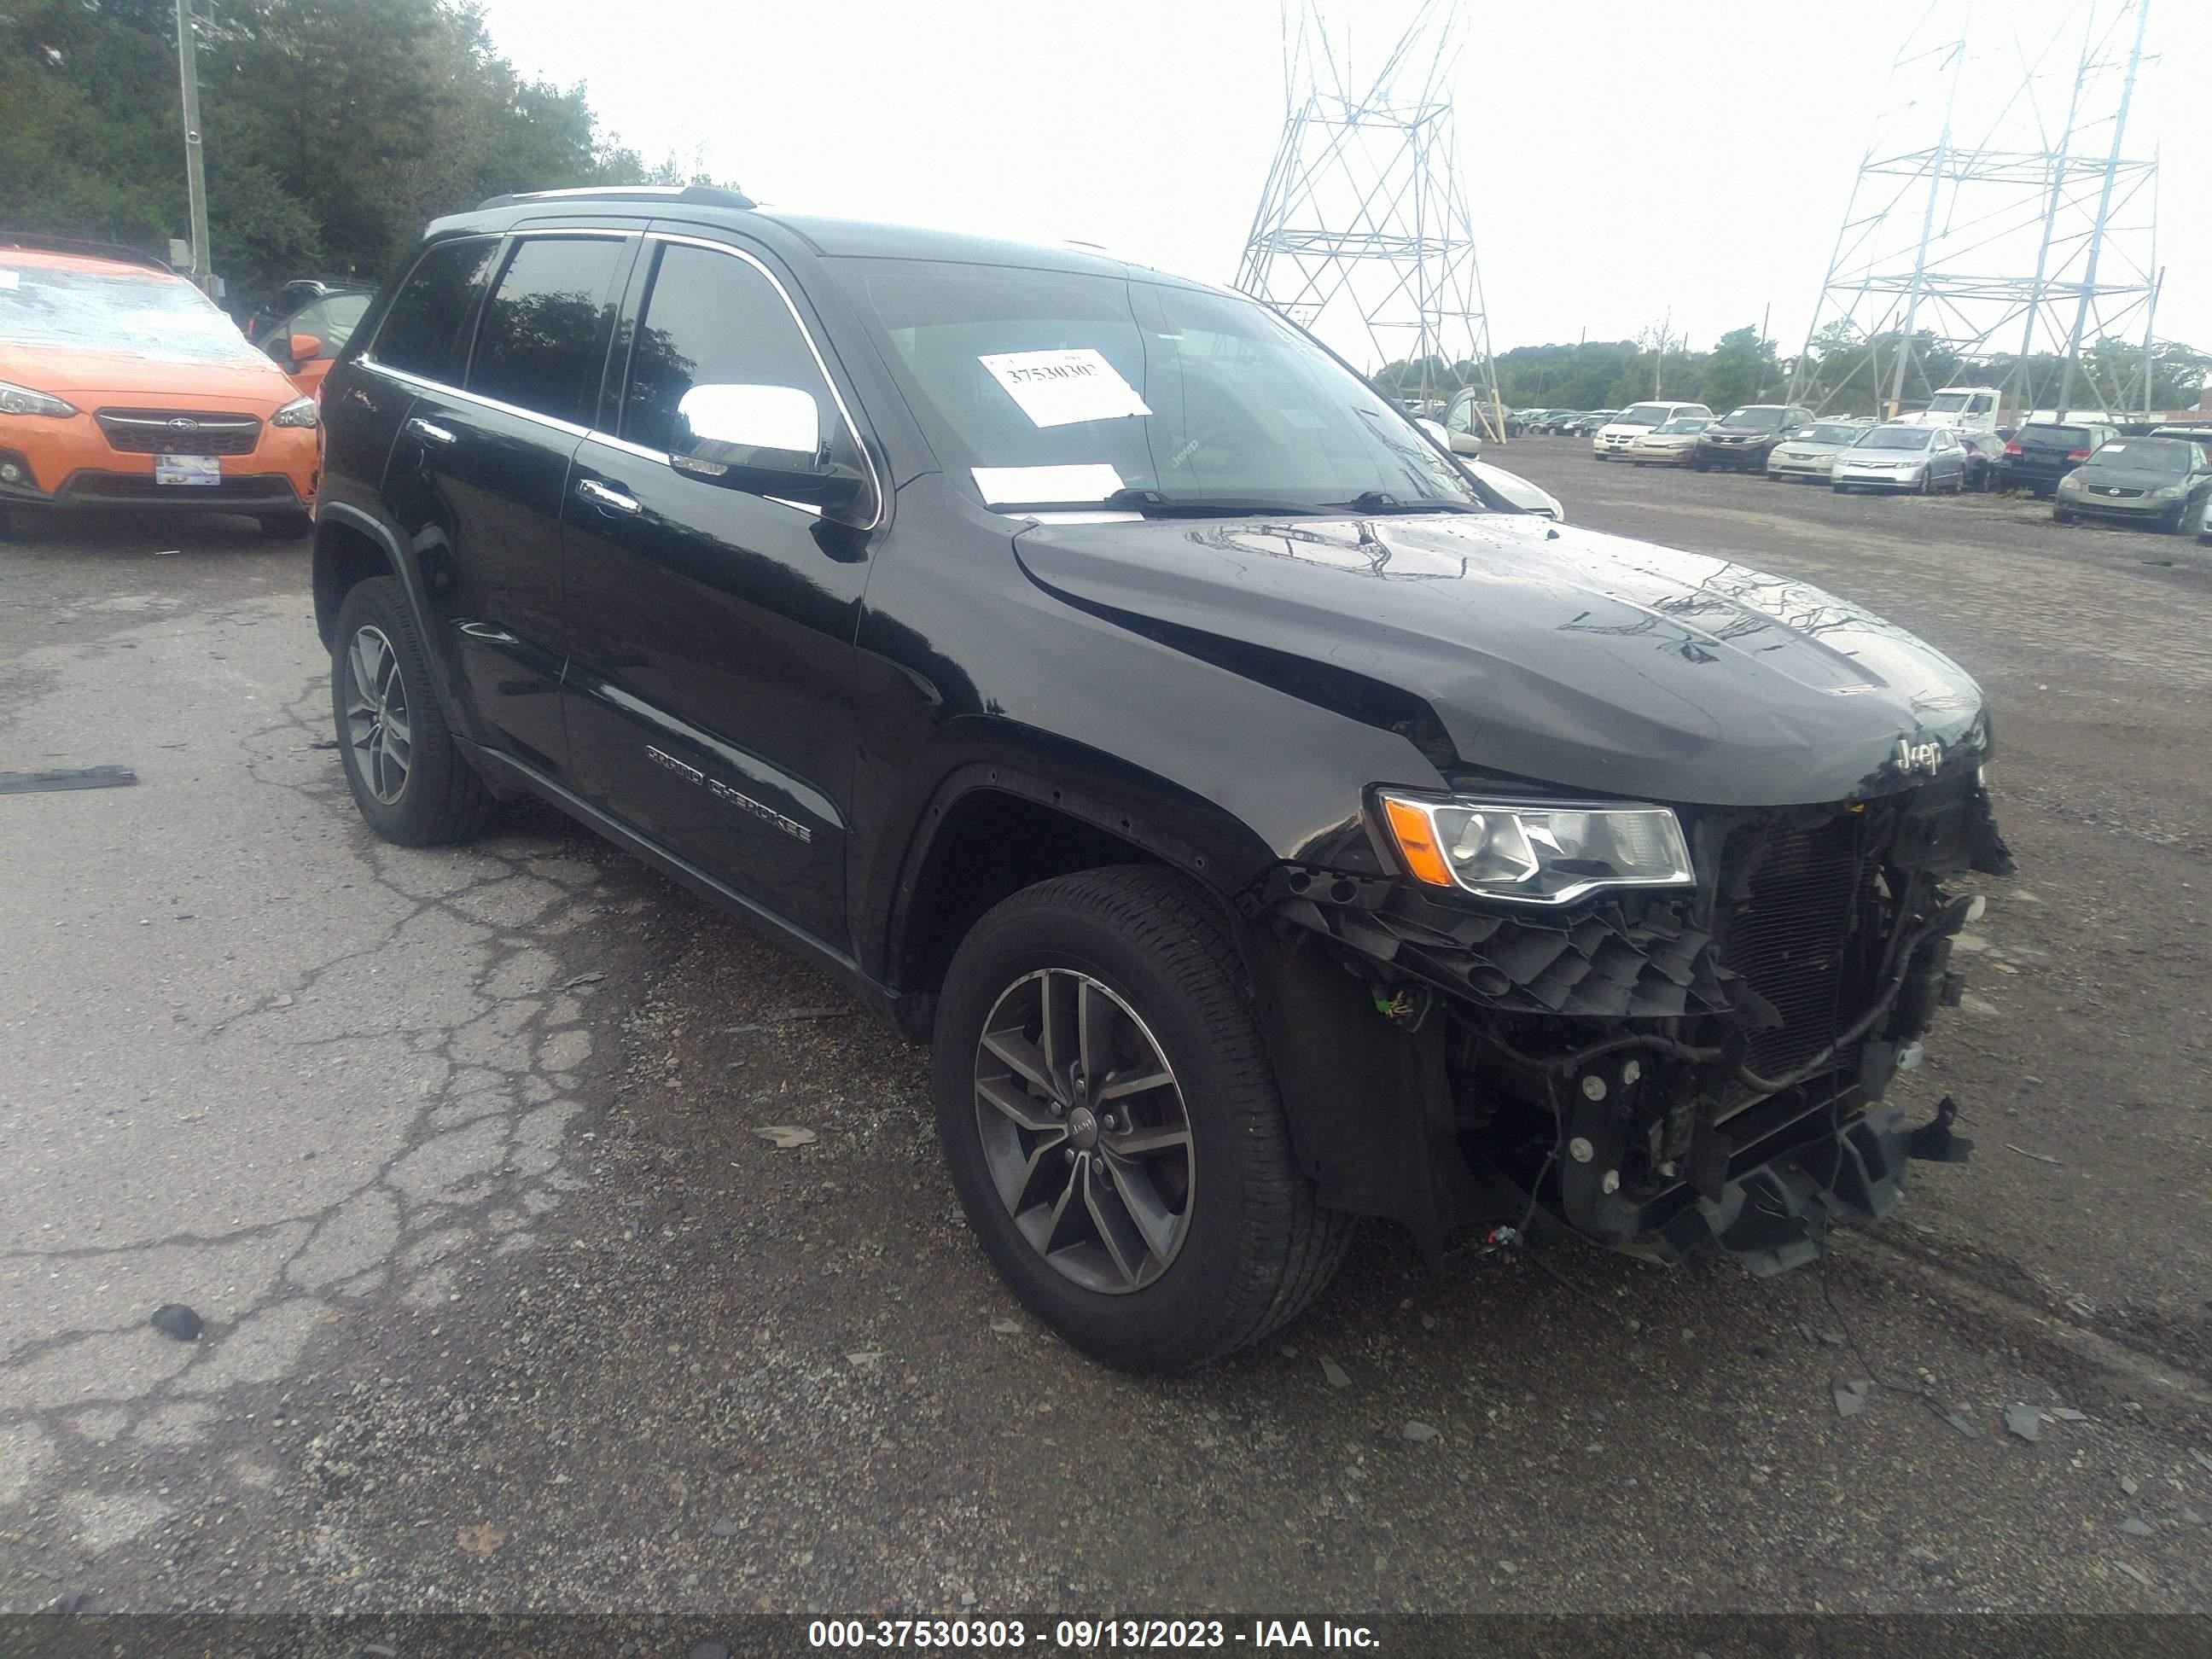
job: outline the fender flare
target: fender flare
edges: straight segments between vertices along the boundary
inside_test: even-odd
[[[388,573],[400,580],[419,631],[426,641],[434,640],[419,569],[405,555],[398,536],[377,517],[348,502],[325,501],[318,509],[318,524],[326,521],[342,524],[366,537],[382,554]],[[436,650],[429,653],[430,679],[449,728],[465,733],[475,731],[473,726],[466,722],[444,674]],[[325,540],[319,533],[313,550],[313,588],[318,598],[318,625],[320,632],[320,595],[324,590]],[[332,605],[330,623],[334,629],[337,605]]]

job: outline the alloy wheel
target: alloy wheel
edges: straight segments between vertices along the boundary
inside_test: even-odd
[[[348,741],[355,754],[359,775],[375,799],[387,805],[397,802],[404,790],[412,757],[411,730],[405,687],[390,639],[376,626],[365,624],[356,629],[347,653],[346,722]]]
[[[1121,998],[1098,980],[1073,969],[1045,969],[1025,975],[1001,993],[984,1023],[974,1063],[975,1109],[980,1139],[993,1182],[1022,1236],[1060,1274],[1085,1289],[1116,1295],[1141,1290],[1156,1281],[1174,1260],[1188,1232],[1194,1189],[1192,1131],[1185,1102],[1172,1069],[1146,1024]]]

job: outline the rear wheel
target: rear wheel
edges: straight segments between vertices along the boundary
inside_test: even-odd
[[[494,809],[490,793],[459,750],[447,724],[429,677],[427,658],[404,591],[396,577],[386,576],[362,581],[348,592],[339,611],[334,637],[331,690],[338,747],[347,779],[362,816],[382,838],[401,845],[424,846],[465,841],[481,831]]]
[[[1287,1125],[1237,954],[1203,890],[1164,870],[1130,866],[1095,870],[1039,884],[1000,903],[963,940],[941,994],[931,1060],[939,1128],[952,1182],[986,1255],[1024,1306],[1075,1346],[1115,1365],[1151,1373],[1184,1370],[1250,1344],[1298,1315],[1333,1274],[1351,1237],[1351,1218],[1322,1209],[1291,1152]]]

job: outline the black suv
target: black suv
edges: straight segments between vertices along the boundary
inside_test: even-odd
[[[1813,413],[1804,407],[1787,405],[1753,405],[1741,407],[1705,428],[1698,434],[1692,457],[1692,469],[1703,472],[1718,467],[1764,472],[1771,450],[1792,433],[1813,422]]]
[[[1331,1275],[1356,1216],[1397,1219],[1431,1257],[1470,1231],[1560,1227],[1666,1260],[1716,1243],[1764,1271],[1814,1257],[1831,1221],[1871,1218],[1896,1200],[1906,1153],[1957,1154],[1946,1115],[1910,1132],[1882,1092],[1955,982],[1949,940],[1979,904],[1942,879],[2007,864],[1980,781],[1990,723],[1975,684],[1937,651],[1849,604],[1723,560],[1569,529],[1507,507],[1328,349],[1251,300],[1086,253],[762,211],[731,191],[505,197],[431,226],[330,371],[313,586],[346,777],[370,826],[407,845],[461,840],[504,794],[539,795],[799,950],[933,1051],[933,1093],[950,1176],[988,1255],[1027,1306],[1088,1352],[1137,1369],[1182,1368],[1248,1344],[1298,1313]]]

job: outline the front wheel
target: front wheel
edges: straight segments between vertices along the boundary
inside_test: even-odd
[[[2069,509],[2054,506],[2052,512],[2052,521],[2058,525],[2069,525],[2075,522],[2075,514]]]
[[[473,838],[489,820],[494,805],[488,788],[461,752],[446,722],[429,676],[426,655],[404,592],[397,578],[386,575],[362,581],[346,592],[334,632],[331,690],[338,747],[347,780],[362,817],[380,836],[400,845],[422,846],[449,843]]]
[[[308,512],[298,508],[261,515],[257,521],[264,534],[272,539],[296,539],[308,535],[313,530],[313,519]]]
[[[987,1256],[1024,1305],[1075,1346],[1115,1366],[1155,1374],[1188,1370],[1255,1341],[1299,1314],[1333,1275],[1350,1240],[1351,1218],[1322,1209],[1291,1150],[1287,1123],[1237,956],[1206,893],[1175,874],[1146,866],[1117,866],[1056,878],[1020,891],[988,913],[959,946],[940,996],[932,1054],[933,1093],[951,1182]]]

